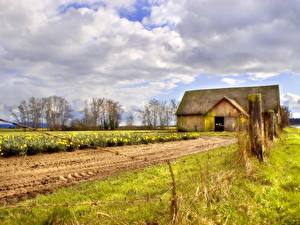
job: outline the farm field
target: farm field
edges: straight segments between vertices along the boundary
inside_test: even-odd
[[[213,150],[184,157],[173,162],[172,165],[175,176],[179,201],[179,224],[294,224],[300,224],[299,188],[300,184],[299,173],[300,157],[299,153],[300,143],[300,130],[290,128],[285,131],[272,147],[270,156],[265,163],[258,163],[256,159],[251,160],[251,170],[248,174],[238,161],[237,146],[233,145],[217,148]],[[49,195],[41,195],[34,199],[21,202],[15,206],[8,206],[0,208],[0,224],[170,224],[171,219],[170,210],[170,201],[171,197],[170,188],[171,179],[167,164],[162,164],[143,169],[123,173],[109,178],[103,181],[95,181],[83,183],[70,187],[61,189]],[[175,142],[154,145],[174,144]],[[197,140],[191,140],[182,143],[193,142]]]
[[[64,151],[73,151],[79,149],[88,149],[100,147],[108,147],[115,146],[132,145],[153,143],[174,141],[195,139],[208,133],[191,132],[183,133],[179,133],[174,130],[154,130],[152,131],[75,131],[65,132],[67,131],[49,132],[44,131],[38,132],[6,131],[2,132],[0,130],[0,154],[4,156],[23,155],[32,155],[40,153],[50,153]],[[232,133],[225,132],[218,134],[222,136],[232,136]]]
[[[235,142],[235,138],[215,137],[203,137],[193,140],[189,140],[173,142],[144,145],[122,146],[118,147],[91,149],[87,151],[63,152],[51,154],[43,154],[26,157],[13,157],[0,159],[0,201],[4,203],[9,202],[13,203],[29,197],[33,197],[37,194],[50,192],[59,187],[68,186],[82,181],[100,179],[125,171],[132,169],[140,168],[180,157],[220,146],[225,146]]]

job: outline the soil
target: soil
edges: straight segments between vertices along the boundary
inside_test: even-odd
[[[189,140],[154,144],[126,146],[105,148],[79,150],[72,152],[66,152],[19,157],[4,158],[0,158],[0,205],[11,204],[34,197],[38,194],[47,194],[59,188],[76,184],[85,181],[103,179],[109,176],[114,175],[124,171],[141,168],[195,153],[209,150],[221,146],[226,146],[236,142],[235,138],[223,137],[203,137],[193,140]]]

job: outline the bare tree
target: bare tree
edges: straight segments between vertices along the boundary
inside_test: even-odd
[[[162,128],[170,126],[176,119],[175,113],[177,108],[177,104],[176,100],[170,100],[169,102],[165,101],[160,101],[156,99],[152,99],[144,106],[144,110],[142,110],[138,111],[139,115],[142,120],[143,125],[155,129],[159,127]]]
[[[28,107],[30,111],[30,114],[32,125],[35,129],[36,128],[40,127],[41,122],[42,122],[44,107],[44,103],[43,99],[31,97],[29,100]]]
[[[119,126],[121,118],[122,109],[120,104],[119,103],[112,100],[107,100],[106,105],[107,114],[108,118],[108,128],[112,130],[117,129]]]
[[[13,109],[10,110],[12,115],[15,119],[18,122],[22,124],[36,128],[40,127],[41,122],[42,122],[44,106],[44,102],[43,99],[32,97],[28,100],[28,103],[25,99],[19,104],[15,110]]]
[[[144,110],[139,110],[139,115],[142,120],[143,125],[146,126],[151,129],[153,128],[157,128],[158,120],[158,111],[159,101],[155,99],[151,99],[144,107]]]
[[[93,98],[90,102],[86,101],[86,105],[84,111],[84,120],[85,124],[89,127],[95,128],[101,125],[103,113],[104,110],[105,112],[105,99],[103,98]]]
[[[16,109],[12,108],[10,110],[12,115],[18,123],[21,123],[28,126],[30,125],[29,112],[27,103],[24,99],[17,107]]]
[[[177,120],[176,113],[178,106],[179,106],[179,102],[175,99],[171,99],[169,103],[170,108],[171,120],[174,125],[176,125]]]
[[[161,128],[167,127],[169,126],[170,118],[170,111],[166,101],[160,101],[158,105],[158,110],[159,124]]]
[[[130,112],[127,117],[126,120],[126,122],[127,126],[132,127],[134,123],[134,116],[132,112]]]
[[[122,111],[121,106],[119,103],[109,99],[101,98],[93,98],[90,103],[86,102],[86,105],[84,111],[84,118],[83,120],[87,127],[91,128],[95,128],[98,127],[102,129],[111,129],[113,130],[118,128],[119,127]]]
[[[62,97],[54,96],[49,97],[44,99],[46,119],[48,127],[48,128],[53,129],[61,129],[65,127],[68,120],[71,119],[71,107],[67,100]]]

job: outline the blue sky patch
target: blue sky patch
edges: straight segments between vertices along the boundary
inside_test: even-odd
[[[244,82],[233,86],[237,87],[250,86],[255,86],[274,85],[279,84],[280,88],[280,92],[281,96],[287,93],[292,93],[300,95],[299,85],[300,81],[300,75],[288,72],[280,74],[276,76],[261,80],[251,80],[249,75],[243,74],[236,76],[228,77],[239,80]],[[200,74],[191,84],[184,84],[180,83],[177,87],[161,95],[155,96],[156,98],[163,99],[169,99],[173,98],[177,99],[181,99],[185,91],[190,90],[204,89],[219,88],[231,87],[234,85],[227,84],[221,81],[226,76],[210,75]]]
[[[151,13],[151,6],[148,0],[136,0],[135,5],[134,3],[133,9],[123,8],[119,9],[119,14],[121,18],[125,18],[131,21],[138,22],[142,22],[142,21],[145,17],[149,17]]]
[[[62,14],[63,14],[69,11],[70,10],[75,9],[75,10],[79,9],[84,8],[92,9],[96,11],[99,7],[105,7],[105,3],[101,2],[102,1],[98,1],[94,3],[88,3],[80,2],[82,3],[76,2],[74,2],[66,4],[61,5],[58,7],[58,11]]]

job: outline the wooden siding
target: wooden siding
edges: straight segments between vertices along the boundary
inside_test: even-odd
[[[218,104],[212,109],[207,113],[218,117],[240,117],[240,112],[231,104],[226,100],[225,99]]]
[[[224,122],[224,130],[227,131],[232,131],[236,130],[239,122],[239,118],[235,117],[225,117]]]
[[[223,101],[222,101],[218,104],[205,115],[204,117],[200,115],[178,116],[177,119],[177,127],[179,131],[214,131],[215,129],[215,117],[224,117],[224,129],[227,131],[234,131],[237,127],[240,121],[241,117],[241,113],[231,104],[226,100],[225,100]]]
[[[203,117],[200,115],[193,115],[189,116],[178,116],[177,119],[177,129],[180,131],[203,131]]]

